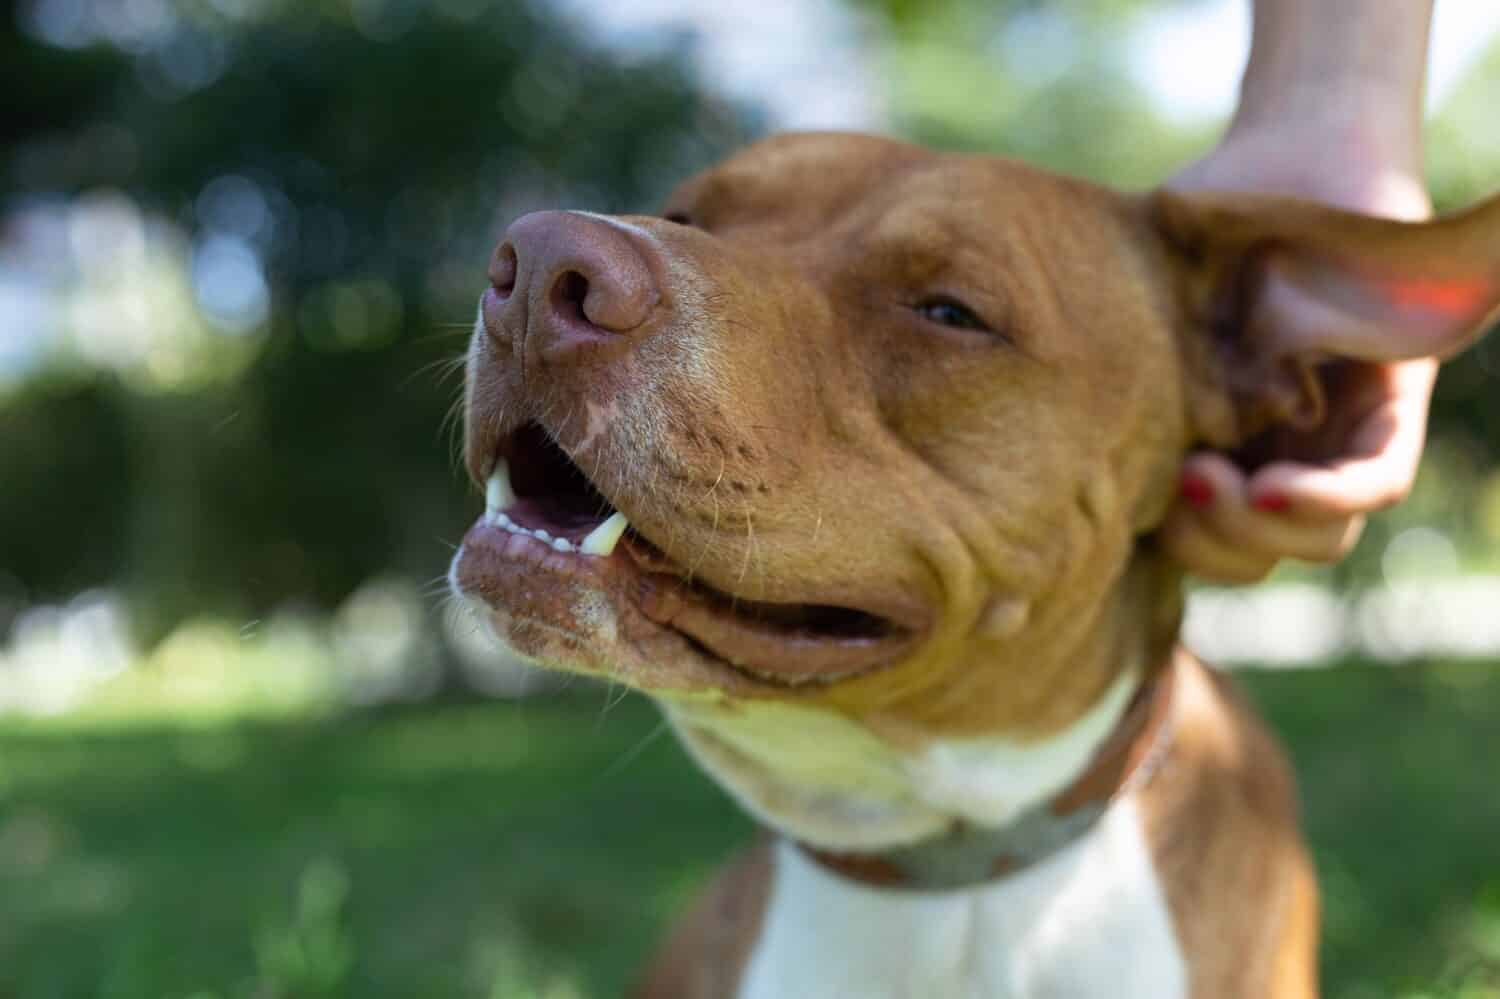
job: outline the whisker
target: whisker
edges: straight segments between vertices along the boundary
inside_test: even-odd
[[[628,697],[632,689],[610,677],[604,702],[596,719],[595,728],[596,733],[600,730],[608,714]],[[616,688],[620,691],[619,696],[615,695]]]
[[[418,379],[430,375],[435,371],[439,372],[435,380],[440,384],[450,378],[456,373],[462,371],[467,361],[467,353],[462,353],[455,356],[438,358],[423,364],[406,376],[400,383],[400,388],[405,389]]]
[[[601,784],[615,777],[638,758],[642,752],[660,738],[669,728],[669,722],[663,717],[654,727],[633,746],[622,754],[615,762],[598,775],[596,781]]]

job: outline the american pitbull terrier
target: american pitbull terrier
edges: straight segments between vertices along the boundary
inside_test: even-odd
[[[467,360],[465,460],[488,503],[453,562],[451,583],[512,650],[549,667],[621,681],[655,698],[692,756],[776,836],[725,869],[649,970],[638,994],[655,999],[878,999],[882,997],[1299,997],[1315,995],[1318,899],[1284,755],[1227,682],[1178,646],[1182,576],[1154,543],[1191,445],[1237,448],[1280,426],[1311,427],[1326,419],[1329,355],[1456,351],[1500,305],[1500,202],[1430,225],[1373,220],[1279,198],[1125,194],[989,156],[943,154],[865,135],[801,134],[765,140],[681,185],[660,217],[543,212],[515,221],[494,253]]]

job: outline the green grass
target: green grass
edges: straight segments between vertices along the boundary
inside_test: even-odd
[[[1329,996],[1500,998],[1500,669],[1472,664],[1385,669],[1378,667],[1242,677],[1292,753],[1301,783],[1305,829],[1313,846],[1323,892],[1325,990]]]
[[[324,721],[181,727],[10,725],[0,729],[0,997],[475,996],[510,999],[616,996],[669,917],[728,850],[753,835],[749,823],[685,760],[648,705],[635,697],[604,710],[604,694],[592,692],[546,702],[465,706]],[[1325,972],[1330,996],[1500,997],[1500,674],[1471,667],[1392,671],[1373,669],[1248,677],[1253,695],[1285,735],[1303,775],[1306,821],[1322,873],[1326,899]]]

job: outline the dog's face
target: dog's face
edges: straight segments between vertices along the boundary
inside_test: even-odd
[[[942,155],[880,139],[800,135],[765,142],[686,183],[668,202],[664,218],[537,215],[516,224],[498,252],[468,361],[467,464],[476,481],[490,479],[498,458],[508,471],[511,521],[577,544],[613,510],[628,518],[629,531],[608,558],[566,551],[495,524],[477,526],[455,567],[456,579],[516,650],[550,664],[608,675],[654,692],[715,691],[738,698],[811,701],[903,729],[975,730],[994,724],[997,699],[1017,721],[1045,728],[1069,722],[1109,681],[1107,673],[1052,673],[1043,646],[1091,655],[1087,635],[1110,630],[1105,595],[1118,584],[1135,537],[1161,516],[1187,435],[1178,350],[1131,204],[1105,190],[992,158]]]
[[[1181,453],[1194,439],[1231,447],[1265,425],[1318,419],[1325,404],[1313,364],[1331,348],[1371,354],[1452,350],[1483,324],[1500,297],[1496,204],[1449,223],[1406,227],[1289,202],[1224,197],[1126,196],[994,158],[944,155],[893,142],[843,134],[769,139],[684,184],[657,218],[541,212],[513,223],[493,257],[466,368],[466,465],[489,502],[453,562],[453,585],[513,650],[552,667],[610,677],[656,696],[695,755],[757,814],[808,842],[843,848],[914,841],[959,821],[1002,822],[1080,769],[1143,670],[1176,637],[1178,580],[1148,541],[1173,497]]]

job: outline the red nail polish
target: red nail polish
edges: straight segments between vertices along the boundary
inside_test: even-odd
[[[1215,492],[1212,482],[1206,479],[1193,475],[1187,475],[1182,478],[1180,486],[1180,492],[1183,498],[1196,507],[1203,508],[1209,506],[1214,502]]]
[[[1290,506],[1290,501],[1286,495],[1278,493],[1269,493],[1257,497],[1253,502],[1253,506],[1262,512],[1275,513],[1285,512]]]

